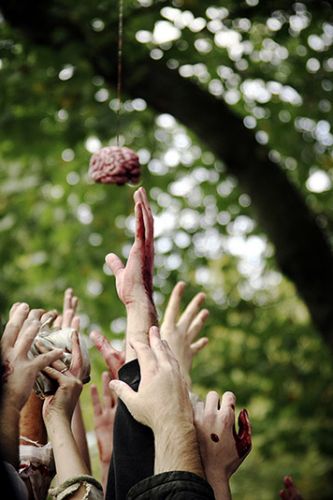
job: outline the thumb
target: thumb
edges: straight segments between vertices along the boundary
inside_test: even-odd
[[[129,385],[122,381],[118,380],[113,380],[109,383],[109,387],[123,402],[132,415],[133,415],[135,403],[135,399],[137,395],[137,393],[129,387]]]
[[[109,253],[105,258],[106,263],[116,277],[120,270],[124,268],[124,265],[119,257],[113,253]]]

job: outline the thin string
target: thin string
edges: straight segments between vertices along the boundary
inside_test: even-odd
[[[122,104],[121,102],[122,94],[122,63],[123,41],[123,0],[118,0],[118,42],[117,65],[117,120],[116,127],[117,133],[116,137],[117,141],[117,146],[119,146],[120,120],[120,116]]]

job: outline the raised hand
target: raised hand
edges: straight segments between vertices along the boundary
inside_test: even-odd
[[[154,235],[154,225],[153,218],[144,188],[140,188],[134,193],[136,226],[135,240],[129,255],[126,266],[125,266],[117,255],[111,253],[106,256],[106,262],[114,274],[116,279],[116,285],[118,296],[125,306],[129,306],[143,302],[153,304],[153,275],[154,253],[153,239]]]
[[[192,410],[185,382],[181,373],[179,365],[166,342],[161,341],[157,327],[151,327],[149,334],[150,347],[137,341],[132,347],[136,350],[141,370],[141,379],[138,392],[133,391],[125,382],[117,380],[112,380],[109,385],[124,402],[133,416],[136,420],[154,430],[165,423],[166,420],[178,417],[182,415],[193,421]],[[167,399],[168,405],[163,404]]]
[[[55,362],[52,367],[49,366],[43,370],[50,378],[58,382],[59,386],[54,395],[47,396],[44,401],[43,408],[43,416],[45,424],[53,418],[63,417],[70,422],[80,394],[82,390],[82,384],[81,380],[82,376],[83,364],[78,333],[75,331],[72,335],[72,358],[69,370],[61,360]],[[46,349],[41,346],[40,349]]]
[[[235,408],[236,400],[235,395],[231,392],[224,393],[221,400],[216,392],[212,391],[207,394],[205,403],[201,402],[197,403],[195,409],[195,422],[202,460],[207,479],[213,488],[217,500],[224,500],[230,498],[229,479],[249,453],[252,445],[251,440],[251,427],[247,412],[244,408],[240,413],[238,419],[238,425],[239,429],[236,433],[235,424]]]
[[[293,480],[291,476],[285,476],[283,480],[284,484],[284,487],[279,493],[280,498],[284,500],[302,500],[303,498],[302,496],[294,484]]]
[[[75,439],[74,434],[71,428],[72,417],[77,406],[82,389],[82,381],[81,383],[83,365],[78,333],[75,330],[72,336],[72,358],[69,370],[65,365],[61,370],[59,366],[45,368],[44,372],[58,384],[55,394],[45,398],[43,408],[43,417],[47,430],[49,439],[52,445],[58,480],[60,484],[74,477],[81,476],[89,474],[89,461],[78,445]],[[82,484],[72,496],[72,498],[83,498],[86,492],[85,486]],[[63,362],[57,362],[58,365]]]
[[[96,331],[92,331],[90,334],[90,338],[93,342],[103,357],[110,374],[111,380],[117,378],[118,378],[118,371],[123,365],[125,361],[125,351],[117,351],[106,338],[100,332]]]
[[[30,310],[28,304],[22,303],[20,304],[14,304],[10,312],[10,316],[1,340],[1,348],[4,368],[3,379],[4,392],[8,402],[14,406],[19,411],[22,409],[30,394],[38,372],[61,357],[63,353],[61,349],[55,349],[51,351],[37,356],[33,359],[28,358],[28,354],[32,344],[41,326],[41,318],[44,313],[42,309]]]
[[[150,327],[157,324],[157,315],[153,299],[153,273],[154,251],[153,239],[154,235],[153,222],[153,218],[144,188],[140,188],[134,193],[136,225],[136,229],[135,240],[131,249],[126,265],[123,264],[119,257],[112,253],[106,256],[106,262],[115,275],[117,292],[120,299],[126,307],[127,311],[126,350],[126,362],[136,359],[136,354],[132,347],[133,341],[139,341],[148,345],[148,332]]]
[[[111,380],[110,386],[127,407],[135,420],[153,429],[155,445],[155,474],[173,470],[180,470],[192,472],[199,475],[203,475],[193,420],[193,413],[186,383],[183,376],[178,363],[167,342],[161,340],[157,326],[152,326],[149,332],[149,345],[138,341],[132,344],[137,354],[141,375],[141,380],[137,393],[124,382],[119,380]]]
[[[193,357],[208,344],[208,337],[203,337],[196,341],[195,340],[201,331],[209,315],[208,309],[200,309],[205,299],[205,295],[202,293],[197,294],[188,305],[179,318],[181,300],[184,294],[185,286],[185,282],[179,282],[174,288],[170,297],[161,326],[161,338],[167,341],[178,361],[188,384],[191,384],[190,373]]]
[[[0,411],[0,438],[3,458],[18,468],[19,461],[18,454],[18,444],[20,413],[29,397],[38,372],[62,356],[62,350],[57,349],[30,359],[28,355],[32,344],[41,326],[41,318],[44,312],[40,309],[31,311],[26,303],[16,303],[11,309],[8,322],[1,339],[1,350],[3,367],[2,376],[3,399]]]
[[[108,372],[103,372],[102,375],[102,402],[101,400],[96,385],[91,385],[91,398],[93,407],[94,421],[94,426],[102,472],[102,483],[105,490],[107,478],[113,448],[113,433],[114,423],[117,405],[117,397],[110,388],[109,385],[111,378]]]
[[[74,296],[72,288],[66,289],[64,294],[63,311],[61,315],[58,315],[54,322],[54,326],[61,329],[70,327],[78,331],[79,331],[80,327],[80,320],[76,313],[78,305],[78,297]]]

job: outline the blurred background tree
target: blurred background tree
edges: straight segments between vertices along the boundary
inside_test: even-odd
[[[333,486],[332,368],[333,322],[332,292],[333,264],[331,245],[333,231],[332,176],[333,172],[332,135],[333,10],[331,1],[288,2],[259,0],[202,2],[195,0],[124,0],[124,101],[121,119],[121,142],[138,151],[143,168],[142,184],[148,189],[156,218],[156,252],[155,299],[161,313],[173,285],[181,278],[188,283],[187,298],[200,289],[206,290],[211,314],[206,333],[211,342],[194,367],[195,387],[202,396],[209,389],[236,391],[239,405],[248,407],[254,424],[254,450],[232,483],[235,499],[276,499],[283,475],[290,472],[306,498],[330,499]],[[73,286],[81,301],[81,321],[86,332],[95,325],[120,344],[125,327],[125,313],[115,294],[113,279],[104,264],[104,255],[111,250],[126,257],[133,237],[132,187],[92,185],[87,176],[89,156],[103,145],[116,144],[117,1],[75,2],[70,0],[34,1],[0,0],[1,17],[0,64],[0,151],[1,311],[5,316],[12,301],[25,300],[35,306],[60,307],[64,287]],[[97,378],[104,366],[93,349],[93,376]],[[85,413],[91,430],[90,400],[85,396]]]

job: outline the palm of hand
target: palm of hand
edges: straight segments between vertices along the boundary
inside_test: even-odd
[[[163,323],[161,326],[161,338],[166,339],[172,351],[176,357],[180,365],[185,372],[189,373],[191,369],[194,352],[191,349],[191,340],[187,334],[187,329],[182,327],[178,325],[174,325],[174,327],[170,328]]]
[[[144,295],[146,292],[146,288],[143,283],[142,274],[142,265],[139,258],[139,250],[133,246],[130,257],[125,268],[120,269],[116,277],[116,287],[118,295],[120,299],[125,305],[129,305],[140,293]]]
[[[153,219],[146,194],[142,187],[134,193],[135,207],[136,230],[135,239],[132,247],[125,268],[119,257],[115,254],[111,253],[106,256],[106,262],[115,275],[117,292],[120,299],[126,306],[139,302],[143,299],[145,302],[147,297],[152,303],[154,250],[153,243],[154,232],[153,227]]]

